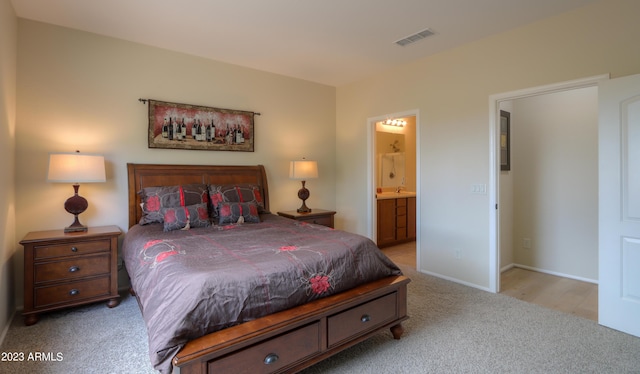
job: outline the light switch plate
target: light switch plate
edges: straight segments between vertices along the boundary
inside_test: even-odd
[[[486,194],[486,184],[472,184],[471,187],[471,193],[474,194]]]

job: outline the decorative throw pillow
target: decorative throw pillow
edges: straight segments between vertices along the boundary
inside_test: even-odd
[[[189,184],[183,185],[159,187],[148,187],[143,189],[139,192],[142,202],[141,206],[143,214],[139,223],[143,225],[156,222],[163,222],[163,215],[161,210],[164,208],[170,208],[181,207],[204,203],[208,203],[208,189],[206,184]]]
[[[162,208],[161,211],[163,216],[164,226],[164,231],[180,230],[198,227],[209,227],[210,225],[208,210],[208,203],[202,203],[184,207],[166,208]]]
[[[251,202],[247,203],[225,202],[218,203],[219,219],[219,225],[237,223],[241,216],[242,218],[241,222],[250,223],[256,223],[260,222],[257,203]]]
[[[209,185],[209,195],[212,206],[212,218],[216,219],[218,216],[218,207],[220,202],[228,202],[245,203],[252,202],[256,204],[259,213],[265,213],[264,202],[260,186],[253,184],[236,184],[232,185]]]

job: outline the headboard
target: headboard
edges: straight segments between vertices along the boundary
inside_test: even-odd
[[[226,184],[249,183],[256,184],[262,187],[262,192],[266,211],[269,211],[268,187],[264,165],[237,166],[221,165],[179,165],[157,164],[139,164],[127,163],[128,179],[129,215],[129,227],[139,223],[142,214],[140,196],[138,192],[143,188],[157,186],[169,186],[194,183],[215,184]]]

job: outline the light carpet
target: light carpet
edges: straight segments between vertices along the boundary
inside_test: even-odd
[[[368,340],[306,369],[303,374],[328,373],[591,373],[640,373],[640,339],[603,327],[592,321],[534,305],[503,295],[489,293],[419,273],[407,267],[401,268],[413,280],[409,285],[409,320],[404,322],[405,332],[401,340],[394,340],[386,330]],[[109,309],[102,303],[43,315],[36,325],[25,327],[19,317],[15,318],[6,336],[0,352],[23,352],[26,360],[19,362],[0,362],[0,373],[154,373],[149,362],[146,330],[135,299],[125,294],[119,307]],[[49,357],[62,357],[62,361],[28,361],[27,356],[36,352],[47,352]]]

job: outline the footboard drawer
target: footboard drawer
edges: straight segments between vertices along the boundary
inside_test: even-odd
[[[208,363],[208,373],[271,373],[286,367],[320,351],[320,324],[316,322],[276,337]]]
[[[397,293],[395,292],[358,306],[337,314],[328,318],[328,343],[329,347],[338,344],[342,341],[352,339],[353,337],[376,328],[397,318]]]

